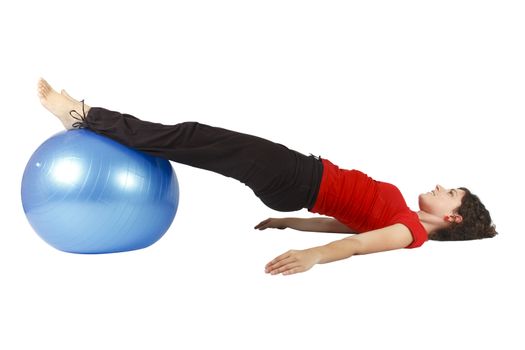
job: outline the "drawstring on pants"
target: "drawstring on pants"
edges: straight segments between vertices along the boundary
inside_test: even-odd
[[[85,108],[84,104],[84,100],[80,101],[82,104],[82,115],[78,112],[75,110],[71,110],[69,113],[71,117],[78,121],[72,124],[73,129],[74,128],[88,128],[89,124],[86,118]],[[72,113],[76,113],[77,116],[76,116]]]

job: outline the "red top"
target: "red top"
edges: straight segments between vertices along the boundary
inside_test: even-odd
[[[309,211],[333,217],[358,233],[383,228],[398,223],[405,225],[410,231],[413,237],[413,242],[405,248],[413,248],[421,246],[428,238],[428,234],[420,222],[417,213],[409,209],[401,193],[397,187],[391,184],[374,180],[365,174],[357,170],[349,170],[341,169],[326,159],[322,159],[324,169],[319,191],[315,204]]]

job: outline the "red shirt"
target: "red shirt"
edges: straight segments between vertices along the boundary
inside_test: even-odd
[[[309,211],[333,217],[358,233],[383,228],[398,223],[405,225],[410,231],[413,237],[413,242],[405,248],[413,248],[421,246],[428,238],[428,234],[420,222],[417,213],[409,209],[401,193],[397,187],[391,184],[374,180],[365,174],[357,170],[349,170],[341,169],[326,159],[322,159],[324,168],[319,191],[315,204]]]

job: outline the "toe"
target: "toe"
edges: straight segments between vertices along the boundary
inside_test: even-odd
[[[47,94],[49,90],[46,85],[42,83],[42,84],[39,85],[39,89],[43,94]]]
[[[46,80],[42,79],[41,81],[41,85],[46,91],[50,91],[52,89],[48,82]]]
[[[53,91],[52,87],[49,84],[45,79],[41,78],[40,79],[38,83],[38,93],[40,98],[43,99],[47,99]]]
[[[43,86],[39,85],[38,88],[38,93],[40,97],[45,97],[47,93],[46,92],[45,88]]]

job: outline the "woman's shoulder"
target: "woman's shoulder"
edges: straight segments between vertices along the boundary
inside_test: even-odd
[[[393,218],[392,223],[393,224],[397,223],[405,225],[410,231],[413,237],[413,242],[406,248],[414,248],[419,247],[425,243],[428,239],[428,234],[424,227],[420,221],[418,215],[412,210],[408,209],[406,212],[400,213]]]

